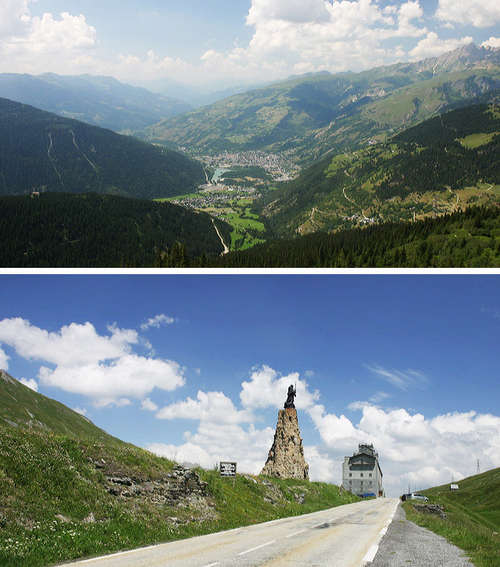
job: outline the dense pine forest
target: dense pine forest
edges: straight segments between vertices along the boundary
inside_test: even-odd
[[[74,195],[54,193],[46,193],[38,197],[22,196],[0,196],[0,267],[152,267],[162,265],[184,265],[186,256],[195,257],[216,256],[222,252],[223,248],[213,224],[215,222],[224,239],[230,241],[230,226],[220,220],[213,220],[206,214],[193,212],[175,205],[107,195],[89,194]]]
[[[84,193],[89,192],[107,193],[140,198],[158,198],[187,193],[197,188],[206,179],[201,164],[180,153],[148,144],[131,137],[119,135],[111,131],[55,115],[23,104],[0,98],[0,194],[27,194],[33,191],[46,192]]]
[[[390,223],[328,234],[316,233],[293,239],[275,240],[244,251],[233,252],[210,263],[215,267],[302,267],[309,268],[336,267],[340,268],[365,267],[500,267],[500,208],[473,207],[464,211],[412,223]],[[199,261],[194,260],[191,265],[199,265]]]

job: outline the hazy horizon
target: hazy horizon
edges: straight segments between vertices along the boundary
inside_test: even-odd
[[[161,85],[155,90],[168,90],[168,86],[199,88],[205,92],[265,83],[311,72],[358,71],[402,61],[414,61],[439,55],[470,43],[492,47],[500,47],[500,7],[493,1],[466,0],[459,5],[451,0],[380,1],[374,0],[333,1],[327,0],[237,0],[233,2],[190,0],[181,4],[173,1],[147,0],[140,2],[110,0],[104,3],[70,0],[3,0],[0,4],[0,52],[3,56],[0,72],[39,74],[50,72],[66,75],[90,74],[111,76],[121,81],[144,86]]]

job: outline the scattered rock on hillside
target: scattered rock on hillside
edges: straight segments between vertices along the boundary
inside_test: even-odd
[[[106,462],[102,461],[92,461],[95,467],[100,470],[105,469],[105,480],[108,493],[118,498],[129,499],[138,499],[156,505],[162,505],[172,506],[196,512],[197,516],[193,521],[202,521],[216,519],[217,515],[213,504],[209,498],[206,482],[202,481],[196,471],[177,465],[162,478],[153,480],[149,478],[140,478],[111,472],[111,465],[106,466]]]
[[[446,514],[443,507],[437,504],[431,504],[427,503],[423,504],[418,503],[418,504],[414,503],[413,508],[418,512],[429,513],[434,514],[439,516],[443,519],[446,519]]]

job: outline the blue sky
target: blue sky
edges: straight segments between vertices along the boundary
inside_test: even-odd
[[[299,418],[313,478],[339,482],[341,456],[352,453],[360,441],[373,441],[380,452],[388,489],[396,494],[410,483],[423,487],[475,472],[476,458],[486,467],[500,466],[500,426],[498,368],[500,313],[499,275],[156,275],[152,276],[8,275],[0,276],[0,365],[39,391],[85,413],[99,426],[119,437],[168,456],[209,466],[220,460],[236,458],[248,472],[259,472],[271,444],[277,410],[285,400],[287,384],[297,381]]]
[[[492,47],[500,47],[500,8],[497,0],[319,0],[215,0],[207,1],[117,0],[4,0],[0,5],[0,72],[51,72],[66,74],[86,73],[111,75],[122,80],[145,84],[173,81],[204,89],[219,89],[234,85],[252,84],[286,78],[291,75],[326,70],[333,72],[350,70],[357,71],[384,64],[436,56],[472,42]]]

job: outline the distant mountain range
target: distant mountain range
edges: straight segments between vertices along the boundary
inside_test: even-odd
[[[493,93],[500,88],[500,49],[479,48],[472,44],[443,55],[414,63],[402,63],[358,73],[321,73],[299,77],[231,97],[186,114],[168,118],[143,130],[148,140],[164,143],[174,143],[196,153],[212,153],[228,150],[240,151],[257,149],[272,152],[285,152],[300,163],[311,163],[328,153],[358,148],[377,141],[381,141],[401,130],[446,110],[476,102],[488,101]]]
[[[206,179],[201,164],[177,152],[154,146],[130,137],[40,110],[30,106],[0,98],[0,194],[25,194],[34,191],[44,192],[51,191],[78,193],[93,191],[100,193],[110,193],[132,197],[155,198],[166,197],[190,192]]]
[[[66,76],[48,73],[36,76],[25,74],[0,74],[0,96],[70,118],[77,119],[91,124],[121,132],[129,132],[142,129],[163,119],[190,110],[191,106],[182,101],[151,92],[145,89],[122,83],[111,77],[86,75]]]

